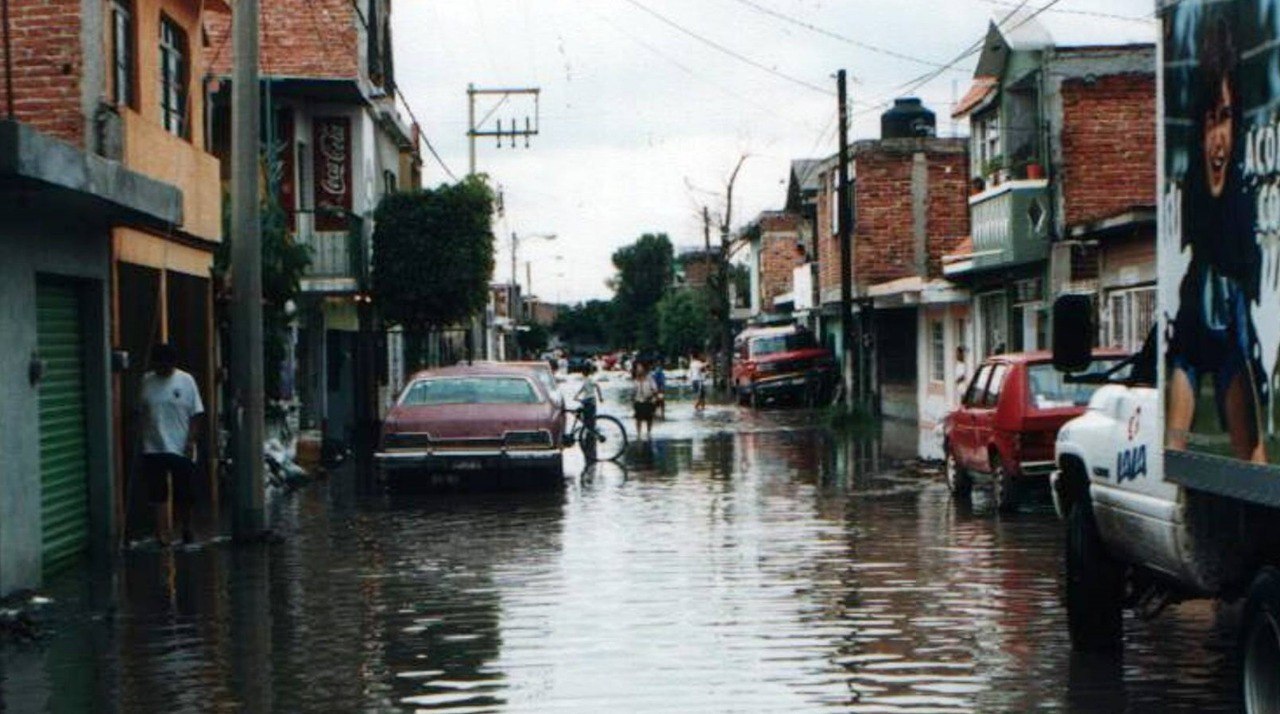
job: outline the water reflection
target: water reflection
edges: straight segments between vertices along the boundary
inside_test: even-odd
[[[635,445],[622,462],[588,465],[571,456],[565,487],[550,493],[363,496],[339,479],[275,505],[285,542],[253,550],[217,545],[194,551],[131,552],[113,572],[58,583],[56,631],[36,645],[0,647],[0,707],[20,711],[334,711],[415,709],[446,712],[543,711],[1060,711],[1235,710],[1226,614],[1200,603],[1177,607],[1154,622],[1126,622],[1132,643],[1124,660],[1071,656],[1060,601],[1061,528],[1044,502],[1010,519],[954,505],[941,484],[898,470],[876,442],[833,437],[797,415],[715,415],[693,426],[661,425],[657,439]]]

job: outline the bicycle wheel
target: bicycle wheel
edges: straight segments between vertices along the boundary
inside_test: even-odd
[[[621,421],[611,416],[603,415],[597,415],[594,428],[594,460],[605,461],[614,461],[622,455],[627,445],[627,438],[626,431]]]

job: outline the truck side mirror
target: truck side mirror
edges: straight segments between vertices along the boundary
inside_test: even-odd
[[[1079,372],[1088,369],[1092,361],[1092,351],[1094,331],[1092,316],[1093,307],[1091,297],[1083,294],[1063,294],[1056,299],[1053,306],[1053,332],[1052,337],[1053,365],[1059,372]]]

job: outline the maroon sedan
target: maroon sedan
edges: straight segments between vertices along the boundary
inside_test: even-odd
[[[484,364],[423,371],[413,376],[386,417],[376,460],[385,473],[412,472],[447,476],[451,484],[473,477],[517,473],[558,478],[563,475],[561,449],[565,412],[544,384],[527,367]]]

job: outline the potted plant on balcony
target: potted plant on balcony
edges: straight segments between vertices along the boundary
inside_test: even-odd
[[[991,185],[996,186],[1000,185],[1008,180],[1008,171],[1004,157],[1001,155],[996,155],[986,160],[983,165],[983,174]]]

